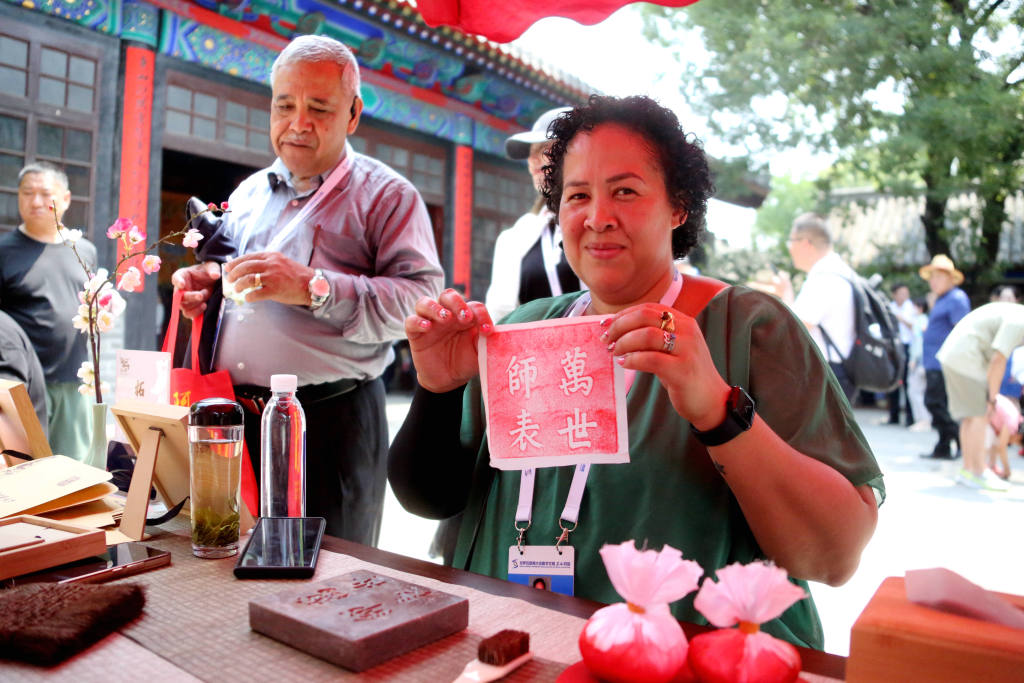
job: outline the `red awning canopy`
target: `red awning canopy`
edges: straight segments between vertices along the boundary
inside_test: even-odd
[[[447,25],[458,28],[467,33],[476,34],[497,42],[509,42],[517,38],[533,23],[544,17],[565,17],[587,25],[599,23],[620,8],[638,0],[417,0],[417,9],[430,26]],[[698,0],[649,0],[653,3],[669,7],[682,7],[693,4]]]

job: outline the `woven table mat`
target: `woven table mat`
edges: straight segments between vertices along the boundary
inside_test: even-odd
[[[145,585],[147,602],[143,617],[122,629],[124,635],[203,681],[240,678],[280,681],[343,680],[433,682],[454,680],[468,661],[475,659],[478,641],[506,627],[530,632],[534,659],[508,677],[507,681],[553,681],[566,666],[580,659],[576,641],[585,621],[516,599],[490,595],[480,591],[382,567],[348,556],[322,550],[313,582],[362,568],[470,599],[469,629],[425,646],[357,675],[250,630],[248,622],[248,602],[256,597],[275,593],[295,585],[295,580],[238,580],[231,573],[236,559],[206,560],[193,557],[187,536],[165,535],[148,540],[147,544],[172,552],[172,565],[125,579]]]

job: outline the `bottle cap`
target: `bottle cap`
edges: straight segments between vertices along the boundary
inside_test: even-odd
[[[271,392],[289,392],[294,393],[297,388],[297,379],[296,375],[290,374],[276,374],[271,376],[270,383]]]
[[[196,402],[191,406],[189,414],[189,425],[205,427],[214,426],[231,426],[242,425],[244,421],[242,407],[235,401],[225,398],[208,398]]]

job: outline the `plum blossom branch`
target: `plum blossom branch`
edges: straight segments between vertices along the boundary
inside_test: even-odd
[[[72,326],[88,336],[89,360],[84,361],[78,371],[78,377],[83,381],[78,391],[86,396],[94,392],[96,403],[103,403],[103,389],[109,388],[99,377],[99,361],[102,335],[113,328],[116,318],[125,310],[126,302],[118,291],[133,292],[141,288],[144,276],[159,271],[161,258],[149,252],[162,244],[170,243],[174,238],[181,237],[183,247],[195,248],[203,235],[196,229],[186,227],[146,245],[143,231],[128,218],[118,218],[107,230],[105,235],[123,246],[124,256],[118,259],[112,273],[103,268],[92,271],[82,258],[75,244],[82,238],[82,230],[66,228],[59,220],[55,206],[52,207],[59,234],[64,244],[72,249],[86,276],[83,289],[79,294],[80,307],[72,320]],[[140,268],[132,264],[118,278],[118,272],[125,262],[138,256],[143,256]],[[225,213],[229,205],[225,202],[218,206],[211,202],[202,212]]]

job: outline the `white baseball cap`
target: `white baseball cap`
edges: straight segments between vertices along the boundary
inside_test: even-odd
[[[531,129],[514,135],[506,139],[505,146],[506,155],[512,159],[525,159],[529,157],[531,144],[546,142],[549,138],[548,131],[549,126],[557,117],[566,112],[571,111],[573,107],[565,106],[547,111],[538,118]]]

